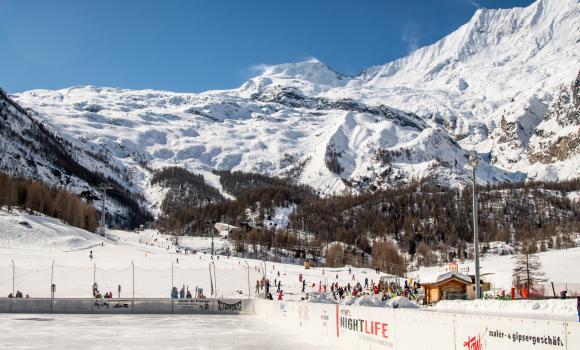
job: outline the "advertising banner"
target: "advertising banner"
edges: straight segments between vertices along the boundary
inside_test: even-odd
[[[467,349],[471,350],[494,349],[566,349],[566,327],[565,322],[542,320],[509,318],[501,317],[471,316],[467,315],[456,315],[456,349]]]

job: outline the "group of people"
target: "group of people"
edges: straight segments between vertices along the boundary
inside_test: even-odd
[[[92,287],[92,291],[93,297],[98,299],[102,298],[111,299],[113,298],[113,295],[111,291],[110,291],[107,293],[103,294],[99,291],[98,286],[98,285],[95,281]]]
[[[274,298],[270,290],[272,285],[269,279],[263,278],[256,281],[255,294],[260,294],[263,289],[266,299],[273,300]],[[277,300],[283,300],[283,294],[281,278],[279,281],[276,277],[273,286],[277,287],[276,291],[277,295]]]
[[[23,298],[23,293],[21,291],[17,290],[15,294],[13,296],[13,293],[9,293],[8,298]],[[30,295],[26,294],[26,298],[29,298],[29,296]]]
[[[193,297],[190,291],[188,286],[183,285],[181,289],[178,292],[178,290],[175,286],[171,288],[171,292],[170,294],[172,299],[192,299]],[[196,289],[195,294],[197,299],[205,299],[206,297],[203,293],[203,289],[201,288],[197,288],[196,286]]]

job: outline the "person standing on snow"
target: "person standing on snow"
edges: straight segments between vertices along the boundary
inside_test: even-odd
[[[179,297],[182,299],[185,298],[185,285],[183,285],[182,288],[179,293]]]
[[[98,285],[95,281],[92,287],[93,298],[94,296],[95,298],[98,293]]]
[[[365,288],[368,288],[369,287],[368,278],[369,277],[365,277]]]
[[[302,291],[304,294],[306,285],[306,281],[304,278],[302,281]]]

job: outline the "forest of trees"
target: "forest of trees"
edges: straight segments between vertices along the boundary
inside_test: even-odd
[[[60,219],[69,224],[92,232],[96,230],[98,219],[97,212],[94,207],[75,195],[63,189],[52,188],[38,182],[11,177],[4,173],[0,173],[0,207],[7,207],[8,209],[17,208],[29,210]]]
[[[390,253],[387,261],[378,252],[386,249],[393,252],[398,249],[422,265],[431,265],[469,257],[468,244],[473,241],[472,214],[472,196],[470,188],[451,189],[433,185],[427,180],[391,189],[352,195],[343,195],[320,198],[309,187],[293,185],[289,180],[275,179],[262,175],[233,172],[219,172],[222,184],[226,191],[236,196],[236,200],[216,202],[202,206],[181,208],[178,217],[167,218],[182,223],[182,233],[197,234],[205,231],[207,222],[222,221],[238,225],[248,221],[247,209],[259,212],[255,225],[258,231],[239,238],[250,244],[260,244],[269,247],[282,247],[285,243],[276,241],[277,233],[293,237],[294,244],[314,250],[336,241],[343,242],[348,248],[333,247],[331,263],[351,261],[351,265],[365,262],[360,257],[374,256],[383,268],[395,269],[405,265],[403,258]],[[480,238],[484,251],[488,249],[487,242],[498,241],[509,242],[519,249],[519,242],[534,241],[542,248],[558,248],[573,244],[568,234],[580,231],[580,205],[566,198],[566,192],[580,190],[580,180],[557,183],[521,183],[478,187],[479,224]],[[273,227],[261,227],[259,223],[272,217],[275,207],[285,207],[294,206],[287,229],[272,234]],[[315,237],[306,244],[300,233],[309,232]]]
[[[238,172],[216,172],[220,177],[220,182],[226,192],[235,196],[236,200],[225,200],[220,194],[221,200],[216,199],[205,203],[183,201],[177,203],[170,209],[159,219],[158,226],[161,230],[183,234],[203,234],[207,232],[208,223],[216,221],[225,221],[232,224],[239,225],[248,221],[246,208],[259,212],[259,218],[263,219],[272,215],[274,207],[287,206],[293,203],[298,204],[302,203],[308,198],[315,198],[314,192],[309,186],[295,185],[289,180],[268,177],[263,175]],[[202,186],[208,186],[211,190],[218,191],[203,182]],[[198,176],[203,179],[201,175],[190,174],[194,176]]]

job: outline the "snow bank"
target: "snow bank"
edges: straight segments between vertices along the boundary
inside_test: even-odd
[[[442,312],[464,313],[486,315],[543,319],[573,321],[577,321],[576,299],[550,299],[548,300],[519,300],[511,301],[489,300],[480,300],[468,301],[458,300],[440,301],[434,308],[435,311]]]
[[[70,251],[86,249],[101,244],[102,240],[98,235],[78,228],[67,225],[57,219],[39,215],[33,215],[21,212],[9,212],[5,210],[0,210],[0,247],[7,248],[42,250],[52,249],[64,251]]]
[[[360,297],[351,297],[340,302],[341,305],[364,306],[386,308],[420,308],[408,298],[400,296],[383,301],[380,296],[370,295],[365,295]],[[313,293],[308,301],[313,303],[334,304],[338,303],[332,296],[330,293]]]

